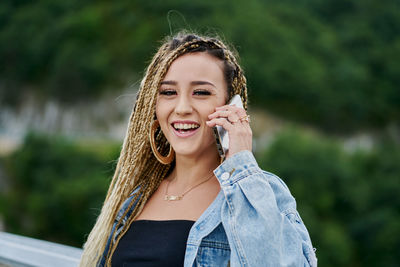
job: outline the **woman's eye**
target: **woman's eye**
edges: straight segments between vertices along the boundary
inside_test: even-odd
[[[205,90],[196,90],[195,92],[194,90],[194,95],[211,95],[211,93],[209,91]]]
[[[169,96],[177,94],[176,93],[176,92],[175,90],[167,89],[165,90],[160,91],[160,94],[163,95]]]

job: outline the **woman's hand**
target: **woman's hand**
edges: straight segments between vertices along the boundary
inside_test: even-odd
[[[216,107],[216,111],[208,116],[210,120],[206,122],[209,127],[213,127],[217,125],[221,126],[228,132],[229,140],[229,149],[228,153],[225,158],[227,158],[243,150],[247,150],[252,151],[252,132],[249,123],[249,118],[244,109],[237,107],[233,105],[225,105],[220,107]]]

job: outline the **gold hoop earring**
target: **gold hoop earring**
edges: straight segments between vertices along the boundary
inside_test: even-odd
[[[174,154],[171,144],[170,147],[169,152],[167,156],[160,155],[162,154],[158,152],[157,147],[155,141],[155,136],[154,138],[155,132],[159,126],[159,124],[158,120],[154,120],[151,125],[149,134],[149,138],[152,151],[157,160],[161,163],[165,165],[170,164],[174,159]]]

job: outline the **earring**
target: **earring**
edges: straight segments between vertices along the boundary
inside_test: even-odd
[[[155,136],[154,138],[155,132],[159,126],[159,124],[158,120],[154,120],[151,125],[149,135],[150,143],[152,151],[154,155],[160,163],[164,164],[165,165],[169,164],[173,161],[174,157],[174,153],[171,144],[170,147],[169,152],[167,156],[160,155],[162,154],[158,152],[156,143],[155,142]]]

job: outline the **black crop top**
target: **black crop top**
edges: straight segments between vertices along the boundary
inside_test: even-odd
[[[163,221],[145,220],[139,220],[133,222],[125,234],[120,240],[112,257],[112,267],[129,267],[133,266],[148,267],[176,267],[184,265],[184,257],[186,249],[186,244],[189,232],[194,222],[189,220],[167,220]]]

